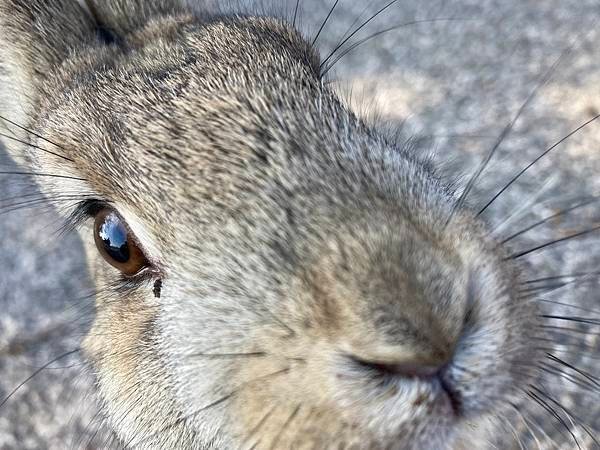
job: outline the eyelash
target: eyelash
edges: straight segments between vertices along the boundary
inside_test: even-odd
[[[75,230],[84,225],[84,223],[93,218],[102,210],[106,208],[112,208],[113,206],[107,201],[96,199],[88,199],[78,202],[69,217],[67,223],[67,229]]]

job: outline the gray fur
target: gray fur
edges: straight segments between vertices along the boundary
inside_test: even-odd
[[[393,401],[369,397],[378,391],[344,357],[347,353],[362,358],[439,365],[458,347],[454,362],[471,370],[450,372],[461,391],[470,422],[477,424],[522,398],[515,386],[531,379],[528,370],[517,370],[517,360],[536,360],[528,345],[534,314],[533,307],[516,299],[516,273],[468,211],[461,211],[447,228],[443,226],[455,197],[425,162],[415,157],[401,144],[363,123],[320,81],[317,56],[299,35],[277,21],[262,18],[212,17],[182,7],[153,9],[147,15],[129,11],[134,20],[113,10],[96,12],[102,23],[120,37],[118,45],[103,42],[83,11],[63,9],[65,3],[43,2],[38,13],[59,23],[49,30],[29,27],[16,8],[21,2],[3,1],[2,36],[14,51],[6,56],[7,87],[25,83],[28,109],[21,115],[13,104],[1,114],[21,117],[21,123],[62,146],[70,164],[47,154],[32,153],[29,167],[86,179],[46,182],[41,188],[49,195],[69,191],[111,201],[128,220],[159,269],[165,286],[159,300],[147,284],[124,292],[105,288],[98,298],[98,315],[84,346],[98,377],[98,385],[108,417],[123,441],[139,447],[237,448],[250,437],[255,424],[271,408],[282,409],[263,431],[263,445],[291,446],[295,442],[314,442],[323,447],[353,443],[375,448],[450,448],[479,434],[462,421],[454,423],[434,384],[417,380],[402,380],[402,393]],[[115,285],[120,277],[89,248],[89,261],[99,287]],[[257,359],[194,358],[198,352],[268,354]],[[74,23],[81,36],[63,33]],[[13,155],[27,150],[11,144]],[[436,427],[449,429],[440,435]]]

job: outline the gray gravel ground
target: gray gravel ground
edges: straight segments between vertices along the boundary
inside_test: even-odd
[[[493,1],[489,0],[423,1],[400,0],[355,38],[402,23],[431,18],[462,19],[409,26],[384,34],[350,53],[336,65],[331,77],[356,107],[414,135],[420,151],[433,152],[448,175],[463,180],[488,150],[543,75],[567,47],[574,44],[517,123],[484,174],[470,200],[476,207],[540,152],[600,111],[600,2],[596,0]],[[35,192],[32,181],[19,176],[0,177],[0,399],[45,363],[77,347],[91,312],[91,285],[86,270],[80,239],[75,234],[56,235],[60,222],[48,205],[6,213],[4,209],[20,201],[9,198]],[[0,409],[0,448],[13,449],[116,448],[116,444],[103,431],[94,436],[99,427],[90,379],[76,354],[52,364],[20,388]],[[574,136],[537,164],[495,203],[486,216],[499,236],[505,236],[583,197],[600,191],[600,123],[595,123]],[[599,235],[591,235],[540,251],[527,258],[540,276],[597,270],[600,254]],[[600,326],[580,326],[582,333],[561,333],[561,356],[596,377],[600,376]],[[547,384],[547,388],[591,427],[600,430],[600,396],[590,387],[583,389],[564,379]],[[535,229],[515,241],[515,250],[525,249],[598,223],[600,213],[597,206]],[[343,0],[317,42],[326,54],[367,7],[369,2]],[[592,277],[546,294],[544,298],[600,311],[597,279]],[[312,37],[333,1],[302,0],[300,24]],[[546,419],[543,431],[535,430],[543,448],[576,448],[561,429]],[[581,429],[575,432],[584,449],[600,448]],[[560,306],[560,313],[590,317],[590,312]],[[362,19],[386,2],[374,0]],[[0,169],[10,164],[0,148]],[[515,417],[510,421],[519,431],[523,424]],[[529,435],[524,446],[538,448]]]

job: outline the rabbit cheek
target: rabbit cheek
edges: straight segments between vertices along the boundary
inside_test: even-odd
[[[169,374],[161,358],[158,350],[160,337],[156,328],[159,307],[154,301],[154,295],[144,288],[125,296],[112,292],[98,295],[96,305],[97,314],[93,325],[83,343],[82,348],[93,368],[97,379],[97,385],[112,424],[125,440],[148,445],[159,445],[154,439],[159,440],[170,437],[161,432],[160,428],[178,414],[178,409],[174,403]],[[103,261],[98,261],[99,272],[96,277],[99,286],[110,282],[115,270]],[[144,420],[146,413],[151,407],[157,420]],[[141,425],[144,429],[143,435],[136,431]],[[169,448],[173,443],[163,443]],[[152,406],[159,404],[161,408]],[[138,396],[141,391],[144,395]]]

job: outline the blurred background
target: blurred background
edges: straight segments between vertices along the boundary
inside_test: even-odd
[[[463,184],[537,85],[539,90],[497,152],[468,200],[476,209],[541,152],[600,112],[600,3],[596,0],[492,0],[418,1],[400,0],[386,9],[346,43],[346,49],[370,35],[402,24],[424,21],[382,33],[350,51],[328,72],[333,84],[361,114],[403,131],[415,144],[415,151],[433,154],[443,173]],[[103,429],[93,391],[93,379],[76,354],[63,356],[77,348],[93,313],[93,289],[86,268],[82,245],[76,233],[58,234],[62,223],[46,201],[23,208],[23,195],[35,196],[35,185],[27,177],[0,175],[0,402],[19,387],[0,408],[0,449],[119,448],[110,434]],[[585,128],[552,151],[503,194],[484,215],[496,237],[504,237],[600,191],[600,121]],[[573,381],[579,374],[567,372],[546,387],[600,439],[600,324],[568,324],[572,332],[557,328],[555,341],[560,343],[557,355],[591,375],[586,383]],[[591,234],[537,251],[526,258],[536,277],[599,271],[600,234]],[[562,303],[553,307],[564,314],[592,317],[591,309],[600,310],[597,276],[582,276],[531,286],[549,300]],[[387,2],[379,0],[367,1],[341,0],[316,41],[324,56]],[[600,224],[600,209],[593,205],[534,229],[512,241],[517,251]],[[313,38],[335,1],[301,0],[297,23],[306,35]],[[577,448],[561,424],[546,417],[536,434],[543,448]],[[279,15],[292,18],[295,1],[273,0],[260,7]],[[583,449],[599,448],[581,426],[573,431]],[[0,146],[0,169],[14,167]],[[546,84],[539,82],[563,53],[562,58]],[[525,447],[539,448],[531,436],[524,437]],[[524,426],[515,418],[515,434]]]

